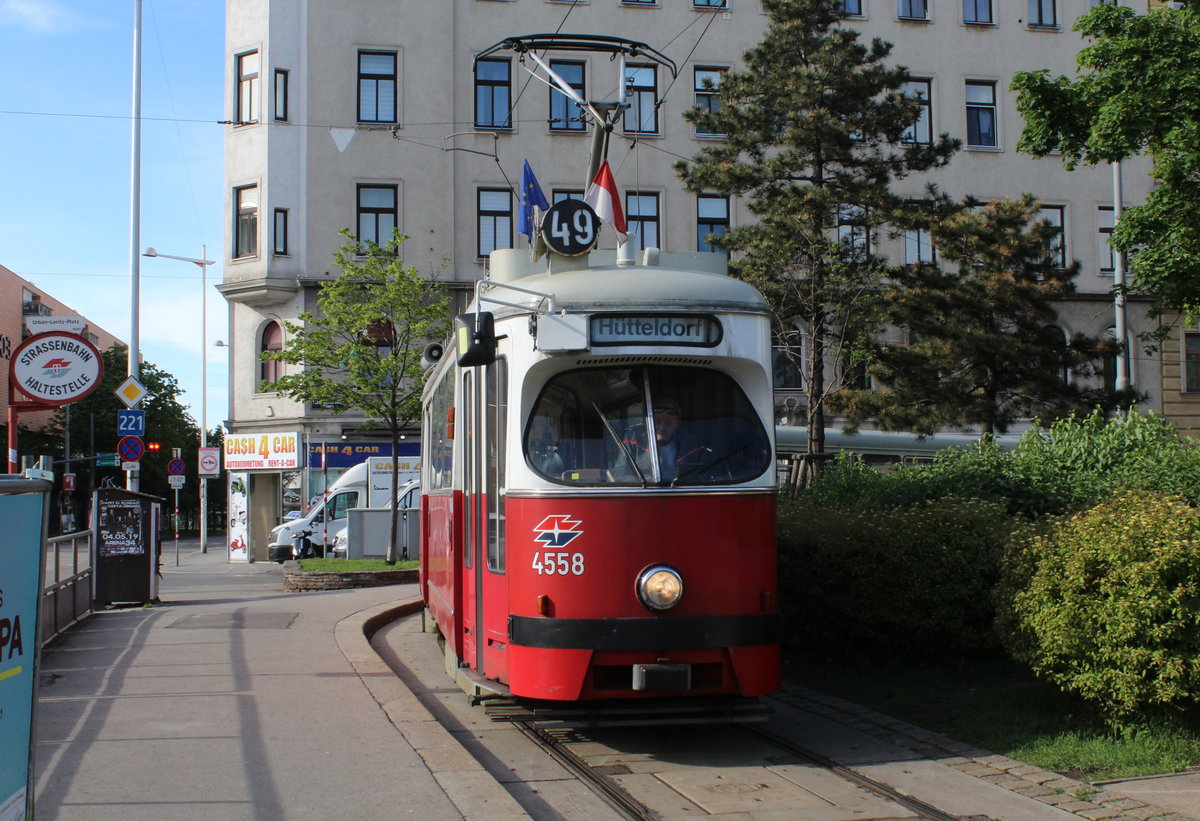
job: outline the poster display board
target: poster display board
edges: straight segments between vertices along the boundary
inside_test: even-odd
[[[6,523],[4,537],[0,542],[0,762],[0,821],[22,821],[33,818],[32,759],[40,647],[39,617],[42,588],[47,502],[50,483],[43,481],[0,479],[0,514]]]
[[[248,474],[243,472],[229,472],[228,477],[229,484],[228,497],[229,527],[227,532],[229,556],[229,562],[248,562],[248,539],[249,535],[248,514],[248,494],[247,490]]]
[[[103,488],[95,491],[93,509],[95,524],[94,604],[131,603],[147,603],[157,599],[157,565],[159,544],[157,529],[158,498],[117,488]]]

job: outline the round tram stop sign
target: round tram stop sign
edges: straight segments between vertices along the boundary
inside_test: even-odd
[[[47,332],[28,337],[13,351],[10,361],[10,385],[38,404],[57,407],[75,402],[87,396],[99,386],[103,371],[102,358],[97,348],[81,336],[64,332]]]

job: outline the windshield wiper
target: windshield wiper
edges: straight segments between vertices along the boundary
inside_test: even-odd
[[[619,452],[623,454],[638,477],[644,489],[647,485],[644,475],[637,465],[635,460],[624,445],[611,423],[600,409],[596,401],[592,400],[591,404],[604,425],[608,433],[612,438],[617,447]]]

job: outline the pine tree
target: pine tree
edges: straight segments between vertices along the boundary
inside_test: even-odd
[[[981,206],[970,200],[958,204],[935,191],[923,207],[895,217],[913,229],[927,232],[936,256],[935,262],[912,265],[896,274],[885,291],[885,321],[909,335],[906,344],[876,344],[869,371],[876,389],[843,394],[836,404],[853,424],[872,418],[882,427],[931,434],[944,427],[977,428],[985,436],[1006,431],[1015,420],[1035,416],[1052,419],[1100,405],[1112,406],[1119,397],[1094,384],[1099,359],[1109,344],[1080,334],[1068,339],[1057,323],[1055,304],[1072,293],[1079,263],[1065,265],[1058,252],[1059,230],[1038,217],[1040,203],[1029,194],[1018,200],[999,200]]]
[[[763,40],[744,54],[745,70],[727,73],[720,79],[716,110],[697,108],[685,115],[703,132],[725,136],[676,168],[688,190],[742,197],[755,222],[732,228],[713,243],[738,253],[730,266],[734,274],[760,287],[772,307],[776,344],[803,351],[810,454],[824,450],[825,402],[839,384],[826,384],[827,359],[844,359],[873,329],[869,314],[889,267],[869,250],[869,238],[898,200],[888,187],[896,179],[946,163],[958,144],[944,134],[930,144],[905,143],[906,134],[919,117],[918,101],[904,93],[907,70],[886,65],[892,46],[876,38],[869,46],[860,43],[857,33],[841,27],[841,0],[762,0],[769,24]]]

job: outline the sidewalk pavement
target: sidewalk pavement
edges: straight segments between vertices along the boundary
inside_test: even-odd
[[[36,819],[139,821],[204,818],[208,821],[414,818],[423,821],[506,821],[527,816],[515,801],[422,706],[364,638],[363,631],[387,622],[397,610],[420,607],[414,584],[294,595],[282,592],[281,568],[274,564],[229,564],[219,542],[202,555],[195,538],[180,540],[177,567],[173,542],[164,545],[160,605],[100,612],[68,630],[43,653],[36,745]],[[1106,789],[1180,813],[1168,818],[1200,818],[1200,773],[1113,782]],[[1080,812],[1086,819],[1146,817],[1113,804],[1110,815]]]
[[[398,681],[389,669],[364,667],[364,619],[417,596],[413,585],[285,595],[278,564],[229,565],[219,542],[203,555],[195,539],[180,541],[180,565],[165,545],[159,606],[102,611],[71,628],[43,653],[36,744],[36,819],[139,821],[153,819],[353,819],[412,818],[424,821],[523,817],[516,802],[500,787],[466,766],[448,773],[432,774],[417,747],[388,718],[377,695]],[[430,718],[421,727],[433,744],[457,743]]]

